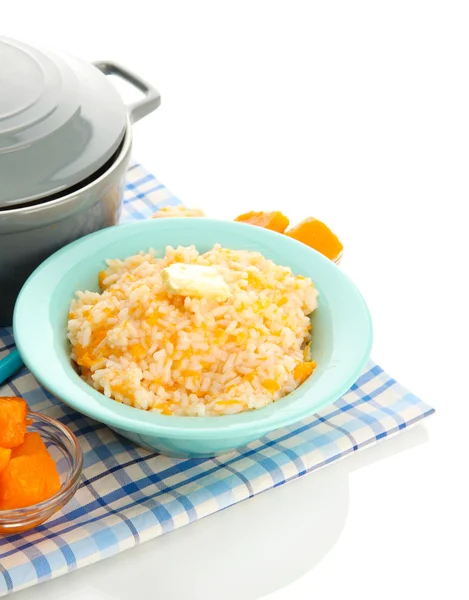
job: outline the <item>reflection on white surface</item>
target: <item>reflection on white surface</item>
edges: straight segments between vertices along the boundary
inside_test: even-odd
[[[349,507],[349,474],[355,470],[414,447],[427,441],[427,431],[420,425],[410,430],[308,476],[299,479],[156,539],[117,556],[68,575],[13,595],[13,600],[28,600],[40,596],[44,600],[125,600],[137,598],[161,598],[165,600],[184,600],[200,595],[206,600],[254,600],[274,593],[311,571],[333,547],[339,539],[345,526]]]

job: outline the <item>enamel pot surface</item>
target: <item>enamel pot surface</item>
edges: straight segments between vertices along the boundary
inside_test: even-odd
[[[157,108],[160,102],[160,95],[153,87],[120,65],[109,62],[87,63],[72,57],[37,48],[0,36],[0,326],[11,325],[15,300],[26,279],[42,261],[63,246],[85,235],[117,223],[121,212],[126,170],[129,162],[132,142],[132,124]],[[127,106],[109,79],[108,73],[123,78],[144,93],[142,99]]]

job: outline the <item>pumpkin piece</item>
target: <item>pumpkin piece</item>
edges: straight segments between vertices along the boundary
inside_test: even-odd
[[[144,319],[147,324],[151,326],[157,325],[158,324],[160,320],[160,316],[158,311],[154,311],[153,313]]]
[[[256,212],[252,211],[238,216],[234,220],[238,222],[242,222],[254,225],[280,233],[284,233],[289,224],[289,219],[279,211],[265,212]]]
[[[76,360],[77,364],[87,369],[91,369],[95,361],[93,357],[89,351],[88,346],[84,347],[77,343],[75,347]]]
[[[6,468],[10,460],[11,454],[11,449],[1,448],[0,446],[0,473]]]
[[[94,329],[91,334],[90,345],[93,351],[95,351],[97,346],[106,338],[108,331],[105,329]]]
[[[279,390],[280,389],[280,385],[276,380],[272,379],[265,379],[262,383],[262,385],[268,392],[273,393]]]
[[[60,490],[60,479],[54,460],[47,454],[41,453],[29,456],[21,456],[11,459],[6,467],[0,474],[0,510],[7,510],[28,507],[48,499]]]
[[[184,377],[200,377],[200,373],[199,371],[186,369],[181,372],[181,376]]]
[[[242,401],[238,399],[226,399],[228,400],[219,401],[216,403],[221,405],[223,406],[226,405],[242,404]]]
[[[26,403],[22,398],[12,397],[0,397],[0,447],[7,448],[13,448],[23,443],[27,425],[26,418],[28,408]]]
[[[12,450],[11,459],[16,458],[20,456],[29,456],[39,454],[49,454],[46,446],[38,432],[27,432],[24,437],[24,441],[21,445],[17,447]]]
[[[129,345],[129,351],[131,355],[135,360],[139,360],[143,358],[147,353],[147,351],[145,347],[141,344],[136,343],[138,344]]]
[[[315,361],[309,361],[307,362],[303,362],[297,364],[293,371],[293,375],[294,379],[298,381],[302,384],[313,372],[316,365]]]
[[[106,288],[106,286],[104,284],[104,280],[107,276],[106,272],[107,271],[103,270],[98,273],[98,283],[100,288],[104,291]]]
[[[338,260],[343,250],[343,245],[335,234],[322,222],[312,217],[309,217],[284,233],[286,235],[303,243],[316,250],[331,260],[335,261]]]

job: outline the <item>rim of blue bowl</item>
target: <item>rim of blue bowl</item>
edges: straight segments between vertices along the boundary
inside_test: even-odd
[[[13,324],[15,340],[24,363],[36,378],[49,392],[79,412],[113,428],[136,433],[171,438],[183,438],[200,439],[209,435],[213,438],[222,438],[227,435],[253,435],[291,424],[315,413],[334,402],[347,391],[357,381],[369,359],[373,340],[373,333],[371,317],[364,298],[350,278],[331,261],[313,249],[285,235],[244,223],[211,219],[191,219],[183,218],[155,219],[118,225],[88,235],[64,247],[45,260],[30,276],[22,288],[15,306]],[[52,294],[45,293],[43,287],[49,280],[56,266],[66,258],[82,256],[85,252],[85,259],[95,254],[97,249],[105,247],[117,237],[146,229],[159,229],[198,228],[202,221],[204,227],[214,227],[218,231],[225,229],[238,229],[242,237],[265,239],[277,245],[282,244],[296,254],[312,258],[338,280],[346,282],[350,296],[357,305],[360,320],[363,327],[356,358],[347,375],[318,395],[321,380],[316,382],[313,375],[294,391],[283,398],[263,408],[230,415],[203,417],[175,416],[149,412],[119,403],[103,395],[83,381],[73,368],[71,361],[66,372],[52,349],[55,340],[46,316]],[[37,325],[37,318],[44,329],[46,343],[41,348],[41,352],[35,353],[31,339],[31,333]],[[53,364],[57,369],[51,372]]]

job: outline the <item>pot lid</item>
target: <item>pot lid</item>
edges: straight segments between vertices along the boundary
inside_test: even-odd
[[[124,136],[127,124],[126,110],[119,93],[107,77],[96,66],[74,58],[38,49],[12,39],[0,37],[0,210],[51,196],[75,185],[92,175],[110,159],[117,150]]]

